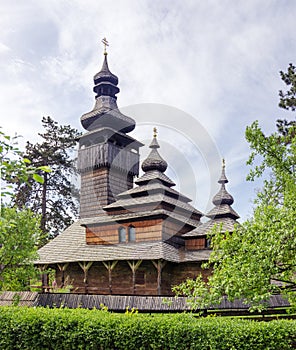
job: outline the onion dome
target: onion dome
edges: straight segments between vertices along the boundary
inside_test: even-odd
[[[216,206],[209,212],[208,212],[206,216],[210,218],[229,217],[235,219],[239,218],[239,215],[232,209],[231,205],[233,204],[234,200],[232,196],[228,193],[225,187],[225,184],[229,182],[225,174],[225,162],[223,158],[222,166],[222,170],[221,175],[218,181],[221,185],[221,187],[219,191],[213,198],[212,203]]]
[[[106,47],[105,48],[103,65],[101,69],[94,77],[94,86],[93,90],[96,94],[95,98],[96,100],[93,110],[82,115],[81,120],[81,124],[86,130],[91,131],[106,127],[111,128],[116,132],[129,133],[135,128],[135,120],[129,117],[120,112],[117,105],[117,97],[115,96],[120,90],[118,87],[118,77],[111,72],[108,65]],[[103,38],[104,45],[108,45],[107,41]]]
[[[104,81],[109,82],[117,86],[118,84],[118,77],[112,73],[111,72],[109,69],[107,59],[107,54],[105,54],[105,55],[102,67],[100,71],[94,76],[94,83],[97,84]]]
[[[143,161],[142,166],[142,170],[145,172],[155,170],[157,170],[163,173],[166,171],[168,165],[166,161],[160,156],[156,148],[160,148],[156,136],[157,136],[156,132],[156,128],[154,128],[154,136],[149,148],[151,148],[151,151],[147,158]]]
[[[97,95],[97,97],[102,95],[111,96],[115,97],[115,93],[116,94],[120,91],[118,87],[117,88],[118,82],[118,77],[112,73],[109,69],[107,59],[107,55],[105,52],[104,57],[104,59],[103,64],[101,69],[94,77],[94,81],[95,85],[93,89],[94,91]]]
[[[221,232],[233,232],[236,225],[240,225],[237,219],[239,219],[239,216],[236,212],[231,206],[234,201],[232,196],[227,192],[225,188],[225,184],[229,182],[225,174],[225,163],[223,159],[221,176],[218,181],[221,185],[219,192],[215,195],[212,201],[215,206],[209,211],[206,215],[210,220],[200,225],[194,230],[183,235],[184,238],[193,239],[200,237],[204,237],[212,231],[215,226],[219,228],[220,227]]]
[[[234,201],[233,197],[228,193],[225,187],[225,183],[228,183],[228,180],[225,174],[225,162],[223,158],[222,166],[222,170],[221,175],[218,181],[221,185],[221,187],[219,191],[213,198],[212,203],[217,206],[218,205],[226,204],[228,205],[232,205]]]
[[[159,182],[168,187],[176,186],[175,184],[168,176],[164,174],[168,166],[167,162],[160,156],[157,149],[160,148],[157,139],[157,131],[154,127],[154,133],[152,141],[150,145],[151,151],[147,158],[143,161],[142,166],[142,170],[146,173],[134,182],[138,185],[142,186],[146,185],[151,182]]]
[[[214,205],[218,205],[225,204],[232,205],[234,201],[233,197],[226,191],[224,183],[223,185],[222,183],[221,188],[218,193],[214,196],[212,202]]]

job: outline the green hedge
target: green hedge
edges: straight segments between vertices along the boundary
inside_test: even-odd
[[[43,350],[48,349],[105,349],[125,349],[129,350],[152,349],[173,349],[177,350],[200,349],[219,349],[232,350],[236,349],[277,350],[291,349],[296,335],[296,321],[290,320],[283,320],[267,322],[261,322],[233,319],[227,319],[219,317],[195,318],[189,314],[172,315],[168,314],[151,315],[141,314],[115,314],[98,310],[29,308],[25,307],[0,307],[0,349],[8,350],[13,349]]]

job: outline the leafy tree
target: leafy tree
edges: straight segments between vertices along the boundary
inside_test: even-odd
[[[1,208],[0,229],[0,290],[12,290],[19,291],[28,289],[29,280],[37,276],[37,271],[32,262],[37,259],[37,248],[41,239],[40,222],[40,218],[29,209],[18,210],[17,208],[13,207],[11,208],[5,206]]]
[[[36,270],[31,262],[36,258],[36,251],[40,238],[40,218],[28,209],[17,210],[15,207],[9,207],[10,202],[13,198],[12,186],[6,183],[9,181],[12,183],[17,182],[26,184],[29,180],[43,182],[43,178],[38,173],[39,171],[48,172],[51,170],[47,167],[33,167],[28,159],[22,158],[21,153],[17,147],[17,137],[11,137],[0,131],[0,159],[1,181],[1,200],[6,199],[6,205],[1,205],[0,216],[0,290],[23,290],[27,288],[28,280],[36,276]]]
[[[277,132],[266,137],[256,121],[246,129],[246,138],[252,150],[248,163],[254,166],[248,177],[249,181],[262,176],[267,171],[271,172],[269,179],[265,180],[263,188],[258,194],[255,202],[256,206],[252,218],[236,228],[232,234],[222,232],[217,226],[212,235],[212,243],[213,251],[206,267],[213,267],[213,273],[206,282],[200,277],[193,281],[189,280],[174,288],[177,295],[183,294],[188,296],[188,300],[194,308],[203,308],[220,301],[225,296],[232,301],[237,298],[242,299],[259,309],[264,307],[266,301],[271,295],[280,293],[287,296],[292,306],[296,306],[296,234],[295,230],[296,208],[296,176],[295,172],[296,156],[296,121],[277,120]],[[280,107],[294,111],[296,107],[296,74],[294,65],[290,65],[287,73],[281,72],[281,77],[290,88],[286,93],[280,92]]]
[[[44,179],[37,173],[41,171],[45,173],[51,172],[50,171],[49,167],[44,166],[36,167],[32,166],[30,160],[22,157],[22,153],[17,146],[17,140],[18,136],[12,137],[6,134],[0,130],[0,163],[1,185],[1,198],[6,197],[11,197],[13,194],[12,186],[11,183],[23,183],[28,182],[30,178],[34,181],[38,182],[43,183]]]
[[[43,183],[38,183],[30,178],[28,183],[19,183],[16,192],[15,203],[20,209],[24,206],[41,215],[41,231],[50,235],[57,235],[59,231],[70,225],[77,214],[78,208],[78,191],[71,181],[70,177],[76,175],[76,173],[71,156],[73,152],[77,137],[80,135],[77,130],[69,126],[62,126],[49,117],[43,117],[42,122],[45,132],[39,134],[43,140],[39,143],[34,144],[27,142],[24,157],[30,161],[35,167],[48,166],[52,169],[50,173],[40,172],[44,179]]]

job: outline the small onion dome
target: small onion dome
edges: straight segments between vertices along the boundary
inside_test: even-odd
[[[233,197],[229,194],[225,188],[225,184],[228,183],[228,180],[225,174],[225,161],[226,160],[222,159],[222,168],[221,175],[218,181],[221,185],[221,187],[219,191],[213,198],[212,203],[215,205],[220,205],[225,204],[229,205],[233,204],[234,201]]]
[[[234,201],[233,197],[229,194],[225,188],[224,182],[223,184],[222,182],[219,192],[214,196],[212,201],[214,205],[218,205],[225,204],[232,205]]]
[[[101,69],[94,77],[94,82],[96,85],[102,82],[109,82],[117,86],[118,84],[118,77],[112,73],[110,71],[108,65],[107,59],[107,55],[105,55],[104,58],[103,64]]]
[[[168,165],[166,161],[160,156],[156,148],[160,148],[156,138],[156,130],[152,141],[149,147],[152,149],[150,153],[147,158],[143,161],[142,166],[142,170],[145,172],[153,170],[157,170],[163,173],[166,171]]]

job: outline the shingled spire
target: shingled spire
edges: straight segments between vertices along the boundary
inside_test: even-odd
[[[133,187],[133,178],[139,174],[139,148],[142,144],[126,134],[135,129],[135,121],[131,118],[121,113],[117,106],[117,99],[116,94],[120,91],[118,87],[118,78],[110,70],[108,65],[106,47],[108,43],[105,37],[102,42],[105,46],[103,64],[101,69],[94,77],[95,106],[92,111],[82,115],[81,120],[82,126],[88,131],[79,139],[78,169],[81,175],[80,218],[92,217],[104,214],[102,207],[114,202],[116,195]]]
[[[240,216],[235,212],[231,206],[234,201],[233,197],[228,193],[224,185],[229,182],[225,174],[225,162],[223,158],[221,175],[218,181],[221,185],[220,189],[217,194],[213,197],[212,202],[214,204],[214,208],[209,211],[205,216],[211,219],[204,223],[199,226],[194,230],[184,235],[187,240],[188,250],[195,246],[194,240],[204,240],[204,246],[206,246],[206,239],[208,232],[209,234],[215,225],[221,228],[222,232],[228,231],[233,232],[235,224],[240,224],[236,221]]]
[[[229,182],[225,174],[225,162],[223,158],[223,161],[221,175],[218,181],[221,185],[219,192],[214,196],[212,202],[215,206],[212,210],[207,213],[206,216],[212,219],[216,218],[231,218],[235,220],[239,218],[239,215],[232,209],[231,205],[233,204],[234,200],[232,196],[228,193],[225,187],[225,184]]]

